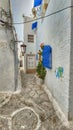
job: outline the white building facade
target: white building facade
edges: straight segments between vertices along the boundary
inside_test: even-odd
[[[23,31],[24,35],[24,43],[26,46],[26,53],[24,55],[24,62],[23,60],[24,71],[27,73],[34,73],[36,70],[36,34],[32,29],[32,23],[31,20],[33,19],[27,16],[25,16],[23,17],[24,21],[24,33]],[[29,21],[31,22],[28,22]]]
[[[45,16],[45,18],[41,19],[38,21],[37,38],[37,52],[39,49],[39,47],[41,43],[44,43],[44,45],[50,45],[52,49],[52,69],[50,69],[46,68],[47,72],[45,80],[45,86],[46,84],[48,91],[49,89],[52,95],[55,99],[62,111],[65,115],[68,120],[69,118],[69,120],[73,118],[73,42],[72,38],[73,32],[72,30],[73,26],[72,22],[73,20],[72,14],[73,7],[70,6],[73,6],[73,1],[71,0],[50,0]]]

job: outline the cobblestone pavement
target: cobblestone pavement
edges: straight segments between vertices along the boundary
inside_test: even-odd
[[[71,130],[70,128],[66,128],[65,125],[64,127],[60,120],[57,116],[53,107],[47,95],[44,91],[42,87],[42,86],[37,85],[35,81],[34,75],[29,75],[31,74],[27,75],[24,75],[24,77],[22,72],[22,78],[23,76],[22,81],[22,90],[24,94],[24,96],[27,102],[26,104],[33,107],[34,109],[38,114],[40,118],[41,122],[41,126],[39,130]]]
[[[21,93],[19,94],[5,95],[7,98],[7,99],[4,103],[4,97],[3,100],[4,104],[0,106],[0,116],[6,117],[1,119],[0,120],[0,130],[73,130],[73,128],[67,128],[64,126],[63,125],[60,120],[57,116],[49,99],[47,95],[43,89],[42,86],[37,85],[35,81],[34,75],[32,74],[24,74],[22,71],[21,75],[22,87]],[[12,126],[8,127],[7,122],[8,124],[8,120],[6,120],[6,118],[8,119],[12,118]],[[1,102],[3,101],[0,98]]]

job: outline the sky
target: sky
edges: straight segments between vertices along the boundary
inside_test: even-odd
[[[11,0],[12,4],[11,2],[12,6],[12,11],[13,19],[14,23],[23,22],[23,17],[22,16],[23,14],[27,16],[31,16],[32,13],[31,10],[32,9],[34,0]],[[23,25],[15,25],[16,31],[18,36],[18,40],[23,40]]]

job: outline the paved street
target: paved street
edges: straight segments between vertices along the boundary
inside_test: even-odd
[[[25,75],[22,73],[22,90],[24,91],[22,91],[24,94],[25,100],[26,102],[27,100],[26,105],[32,107],[36,112],[39,116],[41,121],[41,126],[39,130],[69,130],[63,126],[59,119],[56,115],[52,105],[47,95],[44,91],[42,87],[43,86],[38,86],[36,83],[34,76],[35,75],[29,75],[31,74]]]
[[[35,78],[33,74],[24,74],[23,72],[21,73],[22,89],[20,94],[11,94],[3,96],[1,102],[2,106],[0,106],[0,116],[4,118],[0,119],[0,130],[73,130],[69,128],[69,129],[62,125],[62,124],[59,119],[56,115],[52,105],[47,95],[44,91],[42,87],[36,84]],[[12,118],[12,128],[8,129],[7,120],[4,120],[7,118],[9,119]]]

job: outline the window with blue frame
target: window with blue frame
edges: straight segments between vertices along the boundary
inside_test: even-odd
[[[47,68],[52,69],[52,50],[51,46],[47,45],[45,45],[43,49],[42,56],[42,62],[44,67]]]

